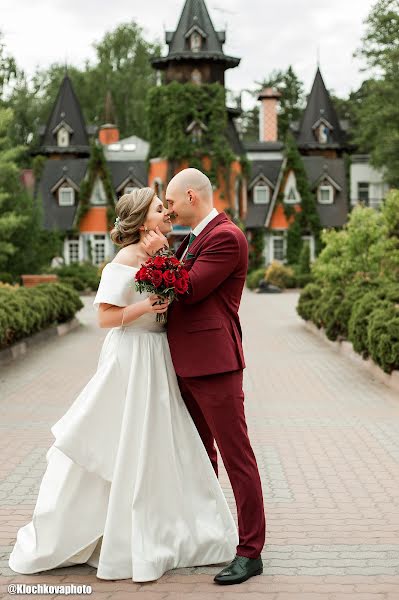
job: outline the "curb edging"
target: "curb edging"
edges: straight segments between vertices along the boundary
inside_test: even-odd
[[[390,374],[385,373],[371,358],[363,359],[361,355],[354,351],[352,343],[346,340],[336,341],[329,340],[326,335],[323,328],[319,329],[312,321],[303,321],[305,328],[321,339],[341,354],[347,357],[353,362],[365,369],[374,377],[395,391],[399,393],[399,370],[395,370]]]
[[[0,367],[25,355],[32,348],[33,348],[42,342],[56,336],[63,336],[81,326],[82,324],[75,316],[74,318],[64,323],[57,325],[53,325],[13,344],[9,347],[0,350]]]

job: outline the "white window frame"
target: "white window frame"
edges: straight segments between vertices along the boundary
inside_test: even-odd
[[[107,254],[107,240],[105,234],[93,234],[91,239],[92,245],[92,260],[93,264],[97,266],[104,262],[106,258]],[[96,260],[97,247],[99,248],[103,248],[102,253],[103,251],[103,258],[99,260]]]
[[[66,128],[62,127],[58,130],[57,135],[57,145],[60,147],[68,147],[70,144],[70,135]]]
[[[59,206],[73,206],[75,201],[75,191],[72,187],[62,186],[61,186],[58,191],[58,196]],[[65,196],[67,191],[69,195],[69,199],[65,200]],[[64,196],[64,199],[61,198]]]
[[[129,185],[128,185],[124,188],[123,193],[123,195],[130,193],[135,189],[135,186]]]
[[[102,181],[100,177],[97,177],[92,189],[90,200],[90,204],[94,206],[105,206],[107,203],[106,192]]]
[[[287,242],[286,235],[286,231],[277,232],[279,231],[275,231],[270,235],[269,250],[270,262],[277,261],[281,263],[286,262]],[[275,257],[274,246],[274,242],[278,240],[283,241],[283,258],[281,259]]]
[[[66,265],[68,265],[77,262],[77,263],[81,262],[83,255],[83,239],[80,235],[80,237],[76,239],[64,239],[64,260]],[[78,249],[78,260],[71,261],[71,251],[70,247],[77,245]]]
[[[309,242],[310,252],[310,260],[312,263],[315,259],[315,240],[313,235],[305,235],[307,236],[302,236],[302,241],[307,241]]]
[[[191,34],[190,39],[190,48],[192,52],[198,52],[201,50],[203,42],[202,37],[198,31],[195,31]]]
[[[301,200],[296,184],[296,179],[292,170],[288,176],[284,191],[284,204],[300,204]],[[295,198],[293,199],[288,198],[288,194],[291,190],[293,188]]]
[[[259,184],[254,186],[253,191],[253,203],[256,204],[269,204],[270,200],[270,187],[267,185],[263,184]],[[260,201],[257,197],[257,193],[262,192],[263,192],[266,191],[266,200],[264,201]]]
[[[325,205],[329,204],[333,204],[334,200],[334,189],[332,185],[328,184],[323,184],[325,185],[320,185],[318,188],[318,200],[319,204],[323,204]],[[322,191],[326,191],[327,189],[329,193],[329,197],[328,200],[322,200]]]

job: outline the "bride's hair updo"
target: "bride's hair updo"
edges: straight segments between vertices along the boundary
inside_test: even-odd
[[[139,227],[143,225],[152,201],[156,194],[152,188],[148,187],[142,188],[135,188],[129,193],[122,196],[118,201],[115,208],[118,224],[111,230],[110,235],[111,239],[115,245],[123,247],[133,243],[134,244],[140,242],[140,232]]]

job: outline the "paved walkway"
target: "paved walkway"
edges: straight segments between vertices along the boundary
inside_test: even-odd
[[[241,312],[248,368],[245,373],[247,422],[263,480],[267,523],[267,538],[264,550],[264,574],[240,585],[222,588],[212,583],[212,576],[220,567],[184,569],[168,573],[155,583],[139,585],[129,581],[106,582],[96,579],[94,568],[78,566],[27,577],[17,575],[8,568],[8,556],[14,542],[17,528],[30,519],[45,465],[45,454],[53,440],[49,428],[65,411],[95,371],[101,344],[107,331],[96,328],[90,298],[85,298],[85,307],[78,315],[84,326],[62,338],[50,340],[0,372],[0,566],[2,573],[0,596],[7,597],[6,583],[90,584],[94,589],[91,597],[116,600],[139,595],[147,600],[202,600],[247,598],[256,600],[399,600],[399,397],[356,365],[351,363],[305,329],[295,312],[296,294],[258,295],[246,291]],[[234,512],[233,496],[223,469],[220,480]]]

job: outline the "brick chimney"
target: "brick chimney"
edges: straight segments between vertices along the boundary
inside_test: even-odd
[[[119,130],[116,125],[112,124],[105,124],[100,126],[98,136],[99,136],[99,140],[102,145],[107,145],[119,142]]]
[[[104,120],[105,124],[99,127],[99,140],[102,145],[107,145],[119,142],[119,130],[116,124],[115,110],[112,98],[112,93],[108,90],[105,100],[104,115]]]
[[[257,98],[261,101],[261,105],[259,115],[259,141],[264,142],[272,142],[277,141],[278,136],[277,106],[281,93],[271,88],[264,88]]]

